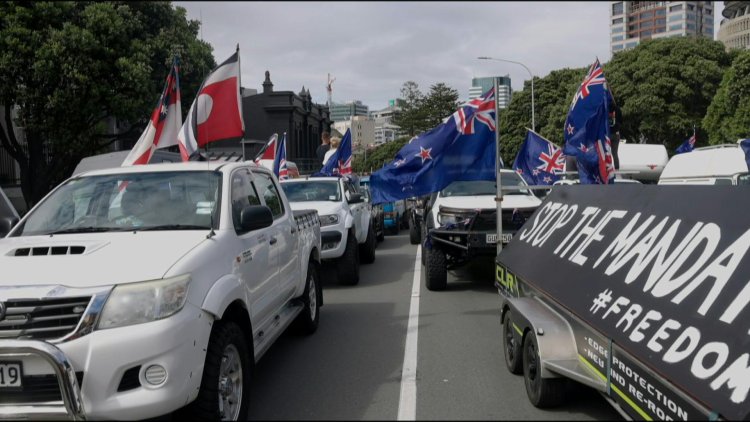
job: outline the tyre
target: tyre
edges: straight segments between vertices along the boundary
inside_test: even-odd
[[[337,275],[340,283],[347,285],[356,285],[359,281],[359,253],[356,238],[353,233],[349,232],[347,236],[347,241],[344,253],[339,259],[337,267]]]
[[[446,289],[447,285],[447,265],[445,252],[436,248],[432,248],[429,252],[426,258],[426,272],[425,276],[427,289],[433,291],[441,291]]]
[[[304,308],[301,313],[297,316],[293,324],[297,333],[304,335],[308,335],[312,334],[317,330],[319,323],[319,311],[322,298],[319,286],[319,272],[317,264],[312,259],[309,263],[306,286],[302,298]]]
[[[412,245],[416,245],[420,243],[420,234],[417,226],[416,223],[410,220],[409,225],[409,232],[410,242]]]
[[[360,262],[364,264],[369,264],[374,262],[376,257],[375,255],[375,251],[377,244],[377,242],[375,238],[374,227],[371,222],[369,226],[368,231],[367,238],[364,244],[359,246],[360,250]]]
[[[503,325],[503,335],[504,353],[506,366],[511,373],[518,375],[523,373],[523,369],[522,365],[523,361],[522,355],[521,344],[516,338],[511,317],[511,313],[507,311]]]
[[[538,344],[534,332],[529,332],[524,339],[523,350],[523,371],[525,384],[528,398],[535,407],[542,408],[547,408],[559,405],[562,401],[564,396],[565,378],[543,378],[541,375],[541,363],[538,351]]]
[[[384,219],[381,213],[380,224],[380,233],[377,234],[377,240],[378,242],[382,242],[384,240],[385,236],[385,228]]]
[[[422,235],[421,237],[422,247],[421,262],[422,266],[426,266],[426,257],[429,251],[427,247],[425,246],[425,242],[427,238],[427,234],[426,229],[424,225],[422,225],[421,230]]]
[[[197,398],[183,409],[185,415],[191,419],[206,420],[246,420],[248,411],[252,353],[247,344],[247,340],[240,326],[232,321],[219,321],[215,322],[211,333],[199,392]]]

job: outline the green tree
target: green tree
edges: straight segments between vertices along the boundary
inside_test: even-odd
[[[631,141],[644,140],[649,143],[663,143],[671,152],[691,134],[694,126],[698,126],[698,139],[706,139],[700,125],[722,80],[722,75],[731,62],[731,56],[726,52],[723,43],[705,38],[673,37],[646,41],[635,48],[615,54],[611,61],[604,66],[605,75],[615,98],[622,111],[621,136]]]
[[[553,71],[544,78],[534,78],[534,98],[536,131],[543,136],[559,146],[563,144],[563,127],[573,96],[586,73],[586,68],[572,69],[566,68]],[[514,92],[509,106],[500,112],[500,136],[501,154],[506,168],[510,168],[521,145],[525,138],[527,128],[531,129],[531,98],[530,81],[526,81],[523,90]]]
[[[1,126],[11,128],[13,123],[24,129],[25,141],[17,139],[12,130],[0,130],[0,143],[20,166],[22,190],[29,206],[33,205],[53,187],[69,175],[82,158],[100,152],[119,139],[130,141],[137,139],[144,127],[164,84],[173,55],[181,56],[181,81],[183,112],[187,110],[205,74],[215,66],[210,45],[197,39],[199,22],[186,20],[186,10],[166,2],[0,2],[0,104],[5,105]],[[130,128],[118,134],[111,133],[107,123],[113,116],[120,122],[131,122]],[[13,122],[11,109],[17,109],[17,118]]]
[[[401,88],[401,99],[403,100],[400,111],[394,114],[393,123],[401,127],[404,132],[410,136],[414,136],[424,130],[424,120],[425,118],[423,105],[425,100],[424,94],[421,92],[417,83],[413,81],[406,81]]]
[[[743,51],[738,53],[729,69],[725,72],[719,88],[710,105],[702,124],[708,134],[709,144],[733,143],[739,139],[750,137],[750,51]]]
[[[459,96],[458,91],[446,85],[445,83],[440,82],[431,86],[429,92],[423,102],[423,114],[425,118],[424,123],[425,130],[430,129],[442,123],[443,119],[453,114],[456,110],[459,104],[458,100]]]

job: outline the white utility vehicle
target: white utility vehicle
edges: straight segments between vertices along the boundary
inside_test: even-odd
[[[735,185],[750,184],[750,179],[744,153],[738,144],[724,144],[720,145],[697,148],[691,152],[679,154],[672,157],[663,171],[659,180],[659,185]]]
[[[190,419],[246,419],[252,366],[292,322],[305,334],[317,330],[322,294],[319,278],[320,230],[316,211],[293,211],[272,172],[251,163],[193,162],[114,168],[82,173],[67,180],[46,196],[0,242],[0,390],[0,418],[75,418],[133,420],[161,416],[184,407]]]
[[[375,261],[376,236],[370,206],[349,178],[342,177],[311,177],[303,179],[286,180],[280,183],[294,209],[316,209],[319,215],[321,228],[322,246],[321,258],[325,261],[335,261],[338,278],[341,283],[353,285],[359,283],[359,262],[367,264]]]
[[[497,227],[496,181],[454,181],[441,191],[434,195],[425,214],[425,221],[422,225],[424,243],[423,263],[426,268],[426,285],[429,290],[444,290],[447,286],[447,270],[466,263],[476,256],[496,256],[496,242],[508,243],[516,232],[534,212],[542,201],[533,194],[524,180],[516,172],[509,170],[501,170],[501,181],[503,190],[502,213],[502,234],[498,240]]]

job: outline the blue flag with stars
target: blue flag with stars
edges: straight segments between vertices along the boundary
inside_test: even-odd
[[[614,102],[599,62],[597,58],[590,68],[574,97],[564,127],[564,137],[565,141],[564,154],[576,157],[576,162],[579,172],[579,179],[582,184],[607,184],[613,182],[615,174],[614,162],[609,134],[609,105]]]
[[[743,151],[745,155],[746,162],[748,166],[749,171],[750,169],[750,138],[746,138],[748,139],[743,139],[739,141],[740,146]]]
[[[528,128],[526,138],[517,155],[513,165],[513,169],[526,180],[529,185],[550,185],[555,181],[559,179],[564,170],[565,164],[565,156],[560,148]]]
[[[496,125],[494,88],[482,96],[464,104],[440,125],[411,139],[396,155],[392,161],[370,176],[370,187],[373,204],[390,202],[411,197],[420,196],[439,191],[455,180],[496,180],[495,167],[496,154],[495,135]]]
[[[675,153],[677,154],[689,152],[693,152],[697,138],[696,137],[695,128],[694,131],[693,135],[676,149]]]

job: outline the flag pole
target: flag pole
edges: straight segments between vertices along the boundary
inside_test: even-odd
[[[498,89],[498,82],[497,77],[493,77],[494,86],[495,112],[495,134],[496,152],[495,163],[496,185],[496,214],[497,236],[496,249],[498,256],[502,250],[502,204],[503,196],[501,186],[500,159],[500,145],[499,128]]]

